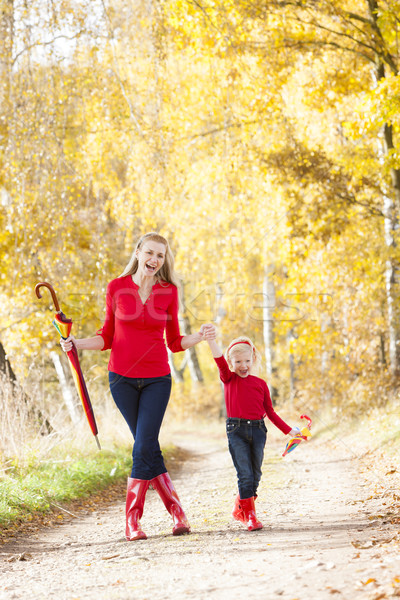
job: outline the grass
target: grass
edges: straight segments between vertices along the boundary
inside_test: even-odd
[[[25,467],[13,469],[10,474],[4,474],[0,479],[0,528],[7,528],[13,523],[24,519],[36,513],[44,513],[50,511],[56,505],[87,497],[91,494],[100,491],[117,482],[125,479],[130,470],[131,460],[131,448],[116,448],[111,451],[94,452],[85,456],[75,456],[53,461],[47,461],[43,463],[31,464]]]

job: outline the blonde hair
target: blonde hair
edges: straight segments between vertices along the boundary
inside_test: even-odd
[[[225,353],[225,357],[227,361],[229,368],[232,369],[231,356],[236,352],[242,352],[247,349],[251,350],[253,360],[250,371],[251,374],[255,374],[258,373],[261,363],[261,354],[254,345],[251,339],[245,336],[241,336],[231,341]]]
[[[127,265],[122,273],[119,277],[122,277],[135,274],[138,268],[138,260],[136,254],[137,250],[141,249],[144,243],[148,241],[152,241],[163,244],[166,248],[165,260],[163,265],[155,276],[158,281],[164,281],[174,285],[179,289],[180,285],[178,277],[174,269],[174,258],[167,239],[155,232],[149,232],[142,236],[137,243],[134,251]]]

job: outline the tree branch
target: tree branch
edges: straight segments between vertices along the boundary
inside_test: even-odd
[[[69,36],[61,34],[53,37],[51,40],[43,42],[36,42],[32,44],[27,45],[20,51],[16,54],[12,61],[12,65],[13,67],[21,55],[35,47],[43,47],[54,44],[55,41],[59,39],[73,40],[78,38],[86,31],[81,30],[72,36]]]

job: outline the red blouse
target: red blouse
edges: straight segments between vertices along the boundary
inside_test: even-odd
[[[167,350],[165,345],[164,336],[165,331],[168,348],[173,352],[182,351],[181,340],[178,318],[178,291],[175,285],[157,282],[153,287],[149,297],[144,304],[138,293],[139,288],[130,275],[112,280],[107,287],[105,320],[102,328],[96,333],[104,339],[103,351],[111,348],[110,360],[108,366],[109,370],[123,376],[135,378],[146,378],[162,376],[170,373]]]
[[[242,378],[234,372],[230,370],[224,356],[214,358],[219,370],[221,380],[224,384],[224,391],[227,414],[228,417],[252,420],[259,420],[267,416],[272,423],[285,434],[291,432],[291,427],[284,422],[277,414],[273,408],[267,384],[263,379],[252,375]]]

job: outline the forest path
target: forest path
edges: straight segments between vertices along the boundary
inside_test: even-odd
[[[227,448],[223,423],[211,430],[201,425],[174,432],[171,438],[188,456],[179,469],[171,469],[173,479],[191,525],[192,533],[181,537],[171,536],[172,521],[156,493],[151,489],[147,495],[142,524],[148,540],[127,543],[124,538],[124,497],[119,503],[76,518],[53,528],[43,528],[36,534],[0,546],[0,599],[95,600],[212,599],[323,600],[330,598],[381,600],[400,596],[400,562],[397,545],[391,543],[398,533],[395,526],[373,514],[378,509],[372,500],[368,501],[366,485],[359,468],[359,463],[340,441],[322,442],[317,439],[303,444],[285,458],[281,458],[285,440],[274,432],[274,441],[268,441],[256,513],[265,526],[261,531],[249,532],[230,516],[236,492],[236,477]]]

